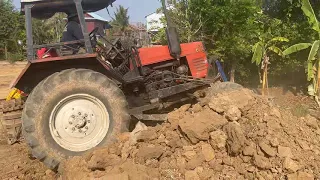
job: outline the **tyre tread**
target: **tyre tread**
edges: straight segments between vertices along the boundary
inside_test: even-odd
[[[37,109],[35,109],[35,103],[39,103],[45,98],[47,90],[56,87],[57,84],[75,80],[85,80],[92,81],[100,83],[104,85],[104,87],[109,87],[110,90],[118,93],[115,93],[115,98],[119,100],[118,103],[120,108],[127,110],[128,108],[128,104],[125,97],[123,92],[118,88],[117,84],[107,77],[100,73],[91,70],[85,69],[68,69],[63,71],[56,73],[50,76],[44,80],[40,83],[35,88],[30,95],[25,105],[22,117],[23,121],[23,132],[25,136],[26,141],[28,145],[31,149],[32,155],[41,161],[49,168],[53,170],[57,170],[60,164],[59,160],[55,158],[51,154],[46,152],[46,149],[41,146],[39,139],[37,139],[35,123],[33,119],[37,114]],[[122,113],[118,114],[123,121],[120,129],[123,131],[128,129],[129,124],[130,116],[127,111],[123,111]]]

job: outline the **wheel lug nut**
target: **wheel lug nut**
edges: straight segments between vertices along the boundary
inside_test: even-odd
[[[78,115],[81,115],[81,112],[78,112]]]
[[[88,130],[88,127],[86,125],[85,129]]]

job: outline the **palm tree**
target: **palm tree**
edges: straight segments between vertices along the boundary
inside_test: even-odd
[[[114,17],[112,17],[112,21],[111,24],[115,29],[115,31],[117,31],[123,34],[125,33],[129,26],[129,22],[128,9],[130,8],[124,8],[124,7],[120,5],[117,9],[116,7],[116,12],[114,13]]]

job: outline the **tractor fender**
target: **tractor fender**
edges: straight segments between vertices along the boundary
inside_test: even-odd
[[[28,95],[33,89],[35,87],[43,80],[53,74],[67,69],[77,68],[88,69],[104,74],[118,83],[124,83],[123,78],[104,62],[98,58],[96,54],[81,54],[77,55],[58,57],[54,57],[50,58],[40,59],[29,61],[25,68],[24,68],[20,74],[11,84],[11,88],[16,88],[22,91]]]

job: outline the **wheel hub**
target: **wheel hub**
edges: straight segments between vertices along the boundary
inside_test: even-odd
[[[59,102],[57,106],[54,109],[50,118],[50,128],[53,139],[62,147],[68,150],[73,151],[85,151],[92,148],[96,146],[104,139],[107,134],[109,126],[109,114],[104,104],[99,100],[89,95],[85,94],[76,94],[68,97]]]

